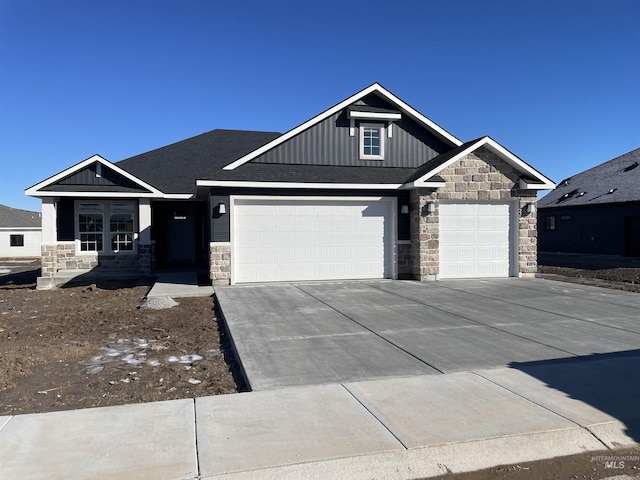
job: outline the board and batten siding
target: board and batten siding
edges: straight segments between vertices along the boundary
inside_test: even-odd
[[[106,167],[102,167],[99,175],[98,172],[98,164],[94,163],[57,182],[42,189],[45,191],[53,191],[63,186],[73,187],[80,186],[85,187],[85,190],[93,190],[89,187],[94,187],[98,189],[101,187],[106,187],[110,189],[104,191],[125,191],[123,192],[135,191],[146,192],[147,190],[142,188],[134,182],[114,171]]]
[[[314,165],[357,166],[416,168],[450,149],[416,122],[404,115],[401,120],[393,122],[392,138],[388,138],[385,132],[385,153],[384,160],[359,160],[359,121],[355,121],[356,131],[354,136],[350,136],[350,124],[346,110],[333,115],[253,160],[251,162]]]

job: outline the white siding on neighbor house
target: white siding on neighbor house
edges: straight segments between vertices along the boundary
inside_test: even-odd
[[[16,229],[4,229],[0,230],[0,257],[6,258],[17,257],[39,257],[41,254],[41,243],[42,233],[40,229],[35,230],[31,229],[31,230],[15,228]],[[11,235],[24,235],[24,246],[20,247],[16,246],[14,247],[10,246],[10,241]]]
[[[352,200],[300,199],[243,199],[237,198],[232,200],[232,279],[233,283],[283,281],[382,278],[393,276],[394,201],[375,199]]]
[[[439,209],[440,243],[440,278],[508,277],[512,274],[514,237],[513,239],[514,205],[510,202],[494,203],[441,203]]]

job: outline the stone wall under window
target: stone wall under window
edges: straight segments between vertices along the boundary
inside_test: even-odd
[[[75,242],[58,242],[54,244],[48,244],[42,245],[42,277],[54,277],[59,270],[95,269],[124,270],[136,270],[143,274],[151,273],[153,266],[152,260],[153,256],[152,245],[138,245],[138,254],[87,254],[77,255]]]

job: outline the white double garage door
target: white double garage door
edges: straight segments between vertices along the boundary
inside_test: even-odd
[[[269,198],[236,197],[231,200],[232,281],[236,283],[315,280],[396,278],[395,252],[397,224],[397,204],[394,198]],[[510,276],[512,262],[512,206],[508,203],[440,204],[440,278],[449,278]]]

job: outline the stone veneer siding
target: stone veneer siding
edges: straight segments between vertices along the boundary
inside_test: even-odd
[[[113,270],[137,270],[145,274],[151,273],[153,267],[152,256],[152,245],[138,245],[138,254],[87,254],[77,255],[75,242],[58,242],[54,244],[46,244],[41,246],[42,254],[42,277],[54,277],[59,270],[92,269],[99,268]]]
[[[517,189],[520,173],[489,150],[483,147],[442,170],[439,175],[446,181],[445,186],[438,189],[429,189],[425,188],[412,190],[410,196],[411,228],[411,271],[413,278],[422,281],[436,279],[439,274],[439,202],[443,200],[466,201],[499,201],[518,200],[518,214],[524,205],[536,201],[536,191],[522,190]],[[523,276],[533,276],[537,269],[537,221],[536,214],[518,215],[518,275]],[[436,211],[430,214],[426,212],[428,202],[436,203]]]
[[[210,243],[210,278],[212,281],[213,285],[226,285],[230,284],[231,276],[231,243]]]

